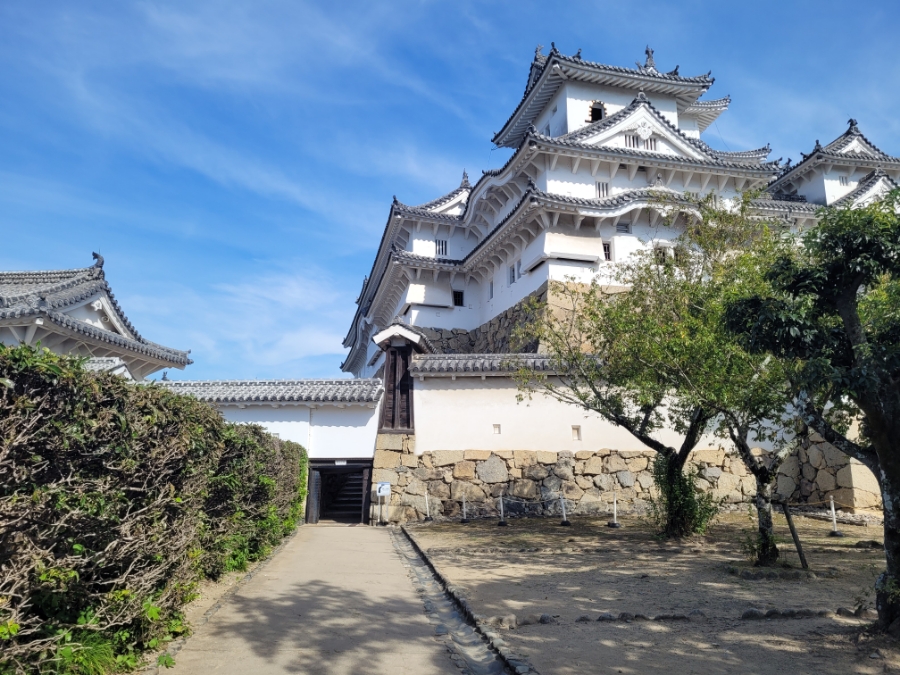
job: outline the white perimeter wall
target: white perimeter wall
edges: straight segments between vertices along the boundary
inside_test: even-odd
[[[517,402],[517,386],[511,378],[494,376],[482,380],[478,377],[460,377],[454,380],[448,377],[417,379],[414,384],[414,409],[416,433],[416,452],[475,449],[496,450],[598,450],[604,448],[623,450],[647,449],[623,429],[604,421],[597,415],[537,394],[530,400]],[[656,436],[659,440],[678,447],[681,439],[676,433],[661,431]],[[704,438],[698,447],[717,447],[722,444],[717,438]],[[572,425],[581,426],[581,441],[572,440]],[[501,424],[501,434],[494,434],[493,424]]]
[[[343,408],[335,406],[324,406],[314,409],[304,406],[290,406],[279,408],[263,405],[241,407],[224,405],[219,408],[226,420],[233,422],[259,424],[271,433],[276,434],[281,438],[302,444],[307,450],[311,459],[332,458],[373,458],[379,409],[362,406],[350,406]]]

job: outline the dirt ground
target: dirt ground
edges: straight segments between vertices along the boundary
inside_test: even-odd
[[[550,614],[554,623],[526,625],[500,632],[510,648],[526,657],[542,675],[683,673],[783,675],[787,673],[900,673],[900,644],[866,631],[872,620],[841,616],[747,620],[740,618],[746,610],[827,609],[873,607],[872,585],[884,562],[882,549],[856,547],[857,541],[882,541],[880,527],[841,525],[845,538],[828,537],[831,524],[795,515],[794,520],[813,575],[803,574],[783,515],[776,518],[782,561],[778,579],[757,579],[743,552],[742,543],[756,526],[746,513],[723,514],[707,535],[673,542],[654,537],[652,525],[638,518],[622,518],[623,529],[607,528],[607,518],[572,519],[572,527],[561,527],[555,519],[518,519],[501,529],[494,520],[412,526],[408,529],[445,577],[465,594],[475,613],[488,616],[515,614],[520,621],[529,615]],[[601,614],[689,614],[698,609],[691,621],[596,621]]]

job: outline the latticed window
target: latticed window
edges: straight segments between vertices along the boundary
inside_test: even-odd
[[[453,292],[453,303],[455,307],[464,307],[464,292],[455,290]]]
[[[436,256],[447,256],[447,240],[439,239],[435,239]]]
[[[516,280],[516,270],[514,265],[510,265],[508,270],[509,276],[509,284],[510,286],[514,284]]]
[[[841,186],[848,186],[849,184],[849,177],[847,176],[841,176],[840,175],[839,180]]]
[[[657,151],[657,138],[648,138],[644,143],[644,148],[651,151]]]
[[[630,223],[617,223],[616,226],[616,232],[620,234],[631,234],[631,227]]]
[[[381,429],[400,429],[407,430],[413,428],[413,414],[412,377],[408,370],[411,353],[411,347],[390,347],[385,354],[384,389]]]
[[[611,261],[612,259],[611,244],[607,243],[604,243],[603,246],[604,259],[607,261]]]
[[[627,148],[638,149],[641,147],[641,141],[638,135],[626,134],[625,137],[625,145]]]
[[[597,194],[598,198],[607,198],[609,195],[609,182],[597,182]]]

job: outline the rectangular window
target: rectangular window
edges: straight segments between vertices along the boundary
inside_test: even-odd
[[[848,176],[841,176],[840,175],[839,180],[841,186],[848,186],[849,184],[849,180]]]
[[[607,243],[603,243],[603,247],[604,258],[607,262],[612,260],[611,248],[611,244]]]
[[[582,441],[581,429],[580,425],[572,425],[571,430],[572,428],[572,441]]]
[[[656,247],[654,250],[654,254],[656,262],[661,265],[665,264],[667,260],[668,254],[668,250],[664,247]]]
[[[455,307],[464,307],[464,292],[455,290],[453,292],[453,303]]]
[[[520,279],[522,275],[521,268],[521,260],[516,261],[516,279]]]
[[[489,283],[489,299],[493,299],[494,295],[494,283],[492,279]]]
[[[436,256],[447,256],[447,240],[439,239],[435,239]]]
[[[516,273],[515,266],[511,265],[510,265],[508,270],[509,276],[509,284],[510,286],[514,284],[516,279]]]
[[[609,197],[609,182],[597,182],[597,196],[602,199]]]
[[[657,138],[651,138],[644,142],[644,148],[651,151],[657,151]]]
[[[637,135],[627,134],[625,136],[625,147],[628,148],[637,149],[641,147],[640,139]]]
[[[497,435],[501,434],[501,425],[499,424],[493,424],[493,432],[496,436]]]
[[[616,226],[616,232],[620,234],[631,234],[631,227],[630,223],[618,223]]]

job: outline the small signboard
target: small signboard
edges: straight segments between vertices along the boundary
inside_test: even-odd
[[[347,465],[347,461],[345,460],[335,460],[334,463],[337,466],[343,466]]]
[[[390,497],[391,493],[391,486],[390,482],[378,482],[377,485],[376,493],[378,497]]]

